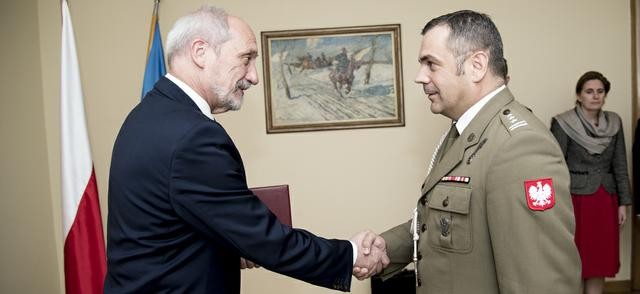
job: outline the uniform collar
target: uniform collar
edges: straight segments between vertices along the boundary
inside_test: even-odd
[[[507,87],[503,85],[486,95],[477,102],[465,112],[463,114],[456,122],[456,128],[461,135],[463,132],[476,115],[478,114],[483,107],[485,105],[497,94],[501,91]]]
[[[196,92],[192,88],[182,81],[169,73],[164,76],[175,84],[191,98],[196,105],[201,111],[203,114],[212,120],[215,120],[211,112],[211,109],[208,103]]]
[[[423,189],[423,193],[430,191],[440,180],[444,176],[463,160],[464,151],[468,148],[478,143],[484,131],[490,122],[503,107],[515,100],[508,88],[501,88],[496,92],[493,96],[484,106],[480,108],[483,111],[478,111],[473,119],[473,123],[467,124],[466,133],[459,136],[449,148],[438,164],[434,166],[425,183]]]

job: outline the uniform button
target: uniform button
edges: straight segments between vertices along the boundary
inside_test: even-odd
[[[424,196],[420,198],[420,203],[424,206],[426,203],[426,197]]]
[[[420,287],[422,283],[420,278],[419,277],[417,281],[418,287]]]
[[[509,109],[505,109],[503,112],[503,115],[507,115],[510,114],[510,110]]]
[[[473,141],[475,139],[475,135],[476,134],[472,133],[468,136],[467,141],[469,142]]]
[[[420,260],[422,259],[422,255],[421,252],[418,252],[417,259]]]
[[[425,232],[426,230],[426,224],[422,224],[421,229],[422,232]]]
[[[449,197],[447,196],[442,202],[443,207],[447,207],[449,203]]]

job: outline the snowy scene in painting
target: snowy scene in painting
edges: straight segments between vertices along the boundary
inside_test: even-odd
[[[269,43],[270,48],[269,57],[270,61],[269,78],[273,125],[280,126],[358,121],[365,120],[369,122],[398,118],[398,99],[402,99],[399,93],[396,78],[395,50],[391,33],[372,33],[368,34],[273,39]]]

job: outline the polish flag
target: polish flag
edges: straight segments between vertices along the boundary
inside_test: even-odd
[[[62,0],[61,97],[62,201],[62,212],[64,232],[64,257],[65,285],[67,294],[83,293],[103,293],[103,286],[106,270],[106,262],[105,249],[98,193],[91,155],[86,125],[81,85],[73,30],[67,2]]]

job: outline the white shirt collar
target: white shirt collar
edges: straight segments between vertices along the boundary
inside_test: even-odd
[[[462,134],[464,130],[483,107],[485,105],[498,93],[503,90],[507,86],[503,85],[496,89],[485,96],[477,102],[465,112],[463,114],[456,122],[456,128],[459,134]]]
[[[185,83],[169,73],[164,76],[177,85],[181,89],[189,96],[205,116],[206,116],[212,120],[215,120],[212,113],[211,114],[211,109],[208,103],[201,96]]]

